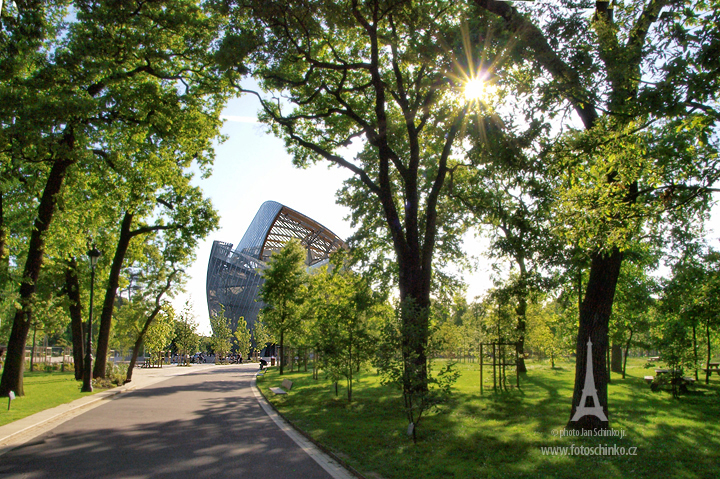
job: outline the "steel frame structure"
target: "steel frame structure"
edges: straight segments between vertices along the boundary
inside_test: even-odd
[[[251,330],[264,303],[258,297],[259,289],[263,282],[261,270],[265,269],[271,254],[281,249],[292,239],[298,239],[307,250],[306,264],[310,269],[327,263],[330,254],[340,248],[347,248],[346,243],[320,223],[288,207],[273,201],[267,201],[261,205],[253,220],[235,249],[231,243],[214,241],[209,259],[206,282],[206,292],[209,315],[214,317],[224,305],[226,318],[230,318],[232,331],[236,330],[239,317],[243,317]]]

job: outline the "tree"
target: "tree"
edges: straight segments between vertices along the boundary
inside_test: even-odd
[[[367,279],[354,273],[345,267],[345,254],[340,252],[335,254],[331,261],[331,266],[313,274],[311,301],[315,303],[313,310],[316,320],[313,326],[316,348],[320,352],[324,369],[331,374],[336,383],[339,378],[346,378],[348,402],[352,402],[354,374],[361,364],[369,359],[374,351],[378,339],[373,337],[371,325],[374,313],[373,309],[377,301]]]
[[[279,338],[280,356],[279,372],[283,375],[284,369],[285,343],[286,335],[295,331],[300,321],[301,304],[305,301],[307,276],[305,262],[306,252],[297,240],[291,240],[280,250],[273,253],[268,261],[267,268],[262,271],[264,281],[260,288],[259,295],[266,305],[263,309],[263,321],[274,336]]]
[[[527,372],[524,361],[524,347],[528,305],[534,294],[551,287],[549,277],[561,261],[564,241],[552,231],[553,189],[557,183],[547,174],[542,151],[549,125],[541,120],[532,121],[523,129],[516,125],[519,110],[528,106],[521,104],[503,105],[511,111],[509,118],[502,118],[493,110],[492,99],[488,98],[482,101],[482,113],[473,117],[465,133],[472,146],[463,163],[457,163],[452,170],[450,185],[451,195],[466,212],[470,222],[491,239],[488,255],[495,260],[509,260],[512,273],[503,287],[514,300],[517,320],[517,335],[520,372]],[[531,118],[534,112],[527,112]]]
[[[223,363],[231,347],[231,339],[233,336],[230,325],[230,319],[225,317],[225,311],[223,306],[217,314],[210,317],[210,322],[212,330],[211,345],[216,355],[216,364]]]
[[[561,304],[557,302],[538,302],[528,306],[528,348],[532,351],[550,358],[552,368],[554,368],[556,359],[562,355],[569,355],[574,349],[574,339],[576,331],[577,310],[575,308],[570,312],[563,311]]]
[[[621,372],[624,380],[629,349],[633,342],[633,337],[637,337],[648,330],[650,325],[649,318],[651,309],[655,303],[653,296],[657,288],[656,282],[649,274],[649,269],[655,267],[657,262],[650,252],[630,251],[627,254],[628,260],[623,263],[618,282],[616,297],[610,324],[610,336],[613,342],[611,358],[611,368],[613,372]],[[621,351],[624,344],[624,360]]]
[[[693,369],[698,370],[698,328],[702,331],[706,348],[705,369],[709,368],[709,363],[712,359],[712,347],[711,332],[720,325],[720,255],[718,251],[700,244],[692,244],[687,246],[683,254],[673,266],[673,275],[665,284],[659,308],[662,321],[662,342],[673,356],[677,363],[685,362],[693,365]],[[682,346],[686,345],[686,340],[692,350],[690,354],[682,350]],[[706,385],[709,381],[709,373],[706,372]],[[692,336],[688,334],[692,329]]]
[[[532,90],[525,84],[523,91],[533,91],[541,105],[570,105],[585,129],[569,133],[557,172],[565,184],[558,204],[579,245],[590,253],[589,276],[580,310],[580,322],[577,340],[575,388],[568,427],[583,429],[608,428],[609,421],[605,355],[608,345],[608,325],[618,278],[627,245],[643,225],[649,226],[683,208],[689,215],[688,205],[698,209],[705,208],[718,172],[714,164],[715,146],[707,140],[719,117],[713,106],[718,91],[717,56],[708,53],[719,44],[716,2],[693,2],[657,0],[616,5],[606,1],[596,2],[595,15],[589,18],[579,9],[566,9],[562,6],[527,7],[526,14],[507,2],[474,0],[479,12],[499,21],[517,40],[516,46],[527,51],[532,60],[523,71],[541,74]],[[588,340],[592,340],[594,377],[605,418],[588,415],[573,421],[584,387]],[[543,8],[543,15],[535,14],[534,8]]]
[[[263,318],[263,313],[261,311],[252,329],[252,339],[255,352],[258,353],[270,343],[275,343],[276,341],[265,322]]]
[[[448,162],[465,118],[466,106],[461,94],[462,80],[474,74],[462,69],[466,56],[473,57],[475,52],[465,50],[457,27],[460,3],[445,1],[413,3],[376,1],[250,2],[247,11],[236,1],[233,33],[250,30],[257,35],[252,74],[277,98],[268,100],[255,91],[262,104],[261,120],[270,125],[274,133],[284,139],[298,166],[322,160],[347,169],[354,175],[346,184],[341,201],[351,206],[354,225],[362,224],[357,237],[382,247],[381,257],[390,246],[401,301],[403,332],[399,346],[405,359],[405,392],[410,396],[427,392],[427,352],[431,288],[440,275],[433,272],[436,248],[441,248],[446,262],[459,257],[458,223],[452,209],[444,206]],[[353,158],[344,148],[357,138],[363,151]]]
[[[0,109],[2,159],[15,166],[12,170],[36,176],[40,200],[32,216],[17,299],[17,304],[8,346],[7,360],[0,383],[0,395],[7,395],[11,389],[21,396],[24,348],[33,312],[33,303],[49,242],[48,232],[57,216],[66,185],[75,177],[92,178],[105,167],[134,175],[143,169],[123,168],[128,157],[154,151],[167,158],[164,140],[170,140],[168,145],[185,164],[194,161],[204,167],[211,159],[211,138],[219,127],[219,108],[223,101],[222,81],[202,82],[207,74],[198,61],[207,57],[218,21],[204,15],[195,0],[177,2],[118,2],[114,0],[73,1],[73,16],[65,8],[72,2],[21,2],[12,8],[4,1],[1,14],[3,43]],[[208,137],[208,129],[202,129],[173,143],[173,136],[186,121],[196,125],[204,123],[216,131]],[[96,204],[96,196],[83,198],[88,205]],[[104,224],[95,224],[95,228],[102,230]]]
[[[236,330],[233,334],[237,345],[237,349],[240,354],[246,358],[249,359],[251,348],[251,339],[252,335],[243,316],[238,318]]]
[[[93,377],[104,377],[105,366],[112,321],[112,316],[120,275],[127,251],[133,238],[164,230],[168,236],[176,235],[184,244],[175,246],[193,251],[199,239],[205,237],[209,232],[217,227],[218,217],[208,200],[204,198],[199,188],[188,187],[189,178],[182,174],[174,175],[182,179],[180,184],[172,185],[168,177],[173,176],[173,172],[166,171],[166,182],[170,184],[165,195],[167,199],[160,197],[158,202],[164,211],[149,210],[154,215],[155,225],[141,224],[132,230],[134,214],[125,211],[110,271],[101,315],[96,358]]]
[[[145,349],[156,356],[156,361],[160,364],[163,359],[163,355],[172,340],[174,333],[173,312],[169,305],[165,305],[161,310],[154,318],[146,332],[143,339],[145,344]]]
[[[189,355],[195,353],[199,345],[200,338],[197,332],[197,323],[194,318],[191,305],[188,299],[185,305],[179,316],[175,321],[174,328],[175,336],[173,341],[184,364],[189,366]]]

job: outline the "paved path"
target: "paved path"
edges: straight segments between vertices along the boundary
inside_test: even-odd
[[[134,390],[98,401],[94,405],[77,408],[45,421],[45,429],[64,422],[0,456],[0,478],[188,478],[222,478],[227,477],[250,478],[349,478],[353,477],[295,432],[280,419],[271,417],[266,410],[274,414],[254,389],[255,364],[228,366],[192,367],[189,374],[172,375],[174,371],[169,368],[163,373],[157,373],[156,381],[139,380]],[[14,435],[34,434],[21,432]],[[0,430],[0,443],[4,440]]]

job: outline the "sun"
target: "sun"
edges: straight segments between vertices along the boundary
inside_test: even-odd
[[[464,93],[466,101],[473,101],[482,99],[486,93],[486,87],[484,81],[478,78],[473,78],[466,82],[464,89]]]

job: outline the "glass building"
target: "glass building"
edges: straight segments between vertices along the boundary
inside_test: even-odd
[[[273,201],[268,201],[262,204],[244,235],[234,250],[232,244],[214,240],[207,271],[206,290],[208,307],[210,316],[217,314],[223,305],[225,309],[225,316],[231,320],[232,331],[236,330],[239,317],[244,317],[249,329],[253,327],[260,310],[264,305],[258,296],[260,286],[264,281],[260,273],[264,269],[271,254],[279,250],[289,241],[294,238],[298,239],[307,250],[306,265],[310,268],[327,264],[330,254],[341,247],[346,248],[346,244],[332,232],[314,220],[288,207]]]

